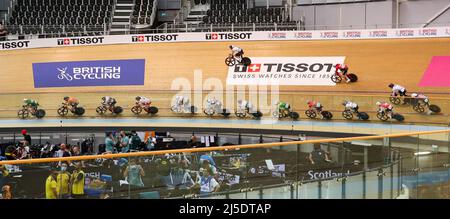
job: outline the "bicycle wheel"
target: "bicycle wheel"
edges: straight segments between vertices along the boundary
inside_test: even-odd
[[[60,107],[57,111],[57,113],[61,116],[66,116],[68,113],[68,111],[67,107],[61,106],[63,107]]]
[[[341,76],[335,74],[331,76],[331,80],[335,83],[340,83],[342,80]]]
[[[246,112],[245,111],[241,111],[237,110],[236,112],[235,110],[235,115],[240,118],[244,118],[246,116]]]
[[[441,112],[441,108],[439,106],[435,105],[430,105],[429,107],[430,111],[434,112],[435,113],[440,113]]]
[[[398,121],[400,122],[404,121],[405,118],[403,118],[405,117],[400,114],[397,113],[392,116],[392,117]]]
[[[154,115],[158,113],[159,109],[157,107],[151,106],[153,107],[149,107],[148,112],[149,113],[152,115]]]
[[[102,106],[100,106],[96,108],[96,112],[99,114],[104,114],[106,111],[107,110],[106,107]]]
[[[327,111],[322,111],[322,115],[324,119],[328,120],[332,119],[333,115],[331,112]]]
[[[117,107],[114,107],[113,111],[115,114],[119,114],[123,112],[123,108],[119,106],[115,106]]]
[[[342,113],[342,115],[345,119],[350,120],[353,118],[353,114],[352,112],[348,110],[344,110]]]
[[[357,82],[358,78],[356,74],[351,73],[346,76],[350,79],[351,82]]]
[[[43,118],[46,114],[45,110],[41,109],[38,109],[36,112],[35,116],[37,117],[35,118],[41,119],[39,118]]]
[[[381,120],[382,121],[387,121],[389,118],[387,114],[386,113],[382,113],[378,112],[377,114],[377,118]]]
[[[210,108],[205,108],[203,111],[205,115],[209,116],[213,116],[214,114],[214,109]]]
[[[394,105],[399,105],[401,103],[401,99],[398,97],[390,97],[390,99],[389,99],[391,103],[396,104]]]
[[[423,113],[425,110],[425,109],[421,104],[417,104],[413,106],[414,111],[415,111],[419,113]]]
[[[299,118],[299,113],[295,112],[290,112],[289,115],[293,120],[298,120]]]
[[[306,110],[305,113],[307,117],[312,118],[310,119],[316,118],[317,115],[315,111],[311,110]]]
[[[77,116],[81,116],[85,113],[85,109],[82,107],[79,107],[75,108],[75,113]]]
[[[142,107],[138,106],[133,106],[131,109],[132,113],[136,115],[139,115],[142,111]]]
[[[251,63],[251,59],[247,57],[243,57],[241,61],[241,64],[245,66],[249,66]]]
[[[370,118],[368,114],[364,112],[360,112],[359,114],[358,112],[358,118],[361,120],[368,120]]]
[[[28,117],[29,115],[29,111],[25,109],[22,109],[18,111],[18,117],[22,119],[24,119]]]
[[[227,57],[225,60],[225,64],[228,66],[230,66],[230,67],[235,65],[236,63],[235,59],[231,57]]]
[[[170,106],[172,107],[170,108],[172,112],[176,113],[180,113],[181,112],[181,108],[177,106],[173,105],[174,106]]]

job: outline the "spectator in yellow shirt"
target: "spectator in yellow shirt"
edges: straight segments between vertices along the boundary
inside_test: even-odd
[[[64,163],[61,164],[61,170],[58,174],[56,178],[57,186],[56,190],[57,192],[58,198],[62,199],[67,198],[70,196],[70,175],[68,171],[67,170],[68,164],[64,162]]]
[[[82,198],[84,195],[85,175],[85,174],[81,168],[82,167],[82,163],[80,162],[75,163],[75,169],[73,172],[71,176],[71,185],[72,197],[75,198]]]
[[[57,186],[56,177],[58,173],[55,169],[51,169],[50,172],[50,176],[47,177],[45,188],[46,186],[46,199],[56,199],[57,197]]]

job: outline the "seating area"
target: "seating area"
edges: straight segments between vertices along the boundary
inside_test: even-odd
[[[151,25],[152,23],[152,15],[156,5],[156,1],[152,0],[136,0],[133,12],[132,20],[132,24],[145,25]],[[154,20],[154,15],[153,18]]]
[[[247,4],[245,0],[211,0],[210,10],[207,11],[207,16],[203,16],[203,23],[207,24],[230,23],[278,23],[289,22],[289,16],[284,16],[285,12],[284,8],[270,8],[262,7],[248,8]],[[199,0],[193,2],[197,3],[202,5],[203,2]]]
[[[54,34],[71,36],[74,35],[98,35],[103,34],[104,28],[104,24],[110,23],[111,15],[113,8],[114,0],[18,0],[9,17],[8,24],[8,29],[11,34],[16,35],[43,34]]]

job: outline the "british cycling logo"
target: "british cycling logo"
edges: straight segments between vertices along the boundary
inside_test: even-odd
[[[68,73],[68,67],[61,68],[57,68],[58,73],[57,77],[61,80],[65,80],[69,81],[76,80],[117,80],[121,78],[121,67],[112,66],[100,67],[75,67],[71,68],[71,74]]]
[[[57,44],[58,46],[65,45],[85,45],[98,44],[102,44],[104,39],[104,37],[91,37],[87,38],[69,38],[59,39],[57,40]]]
[[[337,32],[331,31],[329,32],[321,32],[320,34],[321,38],[338,38],[339,33]]]
[[[281,32],[272,32],[274,33],[269,33],[269,38],[274,39],[284,39],[288,36],[285,36],[288,34]]]
[[[388,31],[384,30],[378,30],[374,31],[370,31],[369,34],[370,37],[387,37],[388,35]]]
[[[9,49],[24,48],[28,48],[29,46],[30,41],[14,41],[12,42],[0,42],[0,48],[3,49]]]
[[[73,79],[71,75],[67,74],[67,67],[63,68],[57,68],[58,72],[59,70],[58,79],[62,80],[65,79],[68,81],[72,81]]]
[[[132,36],[132,42],[162,42],[177,41],[177,39],[179,35],[177,34],[169,34],[167,35],[146,35]]]
[[[343,33],[343,37],[346,38],[361,38],[361,31],[346,31]]]
[[[419,30],[419,35],[424,36],[437,36],[437,29],[422,29],[424,30]]]
[[[252,33],[209,33],[205,35],[205,39],[208,40],[236,40],[251,39]]]
[[[302,38],[300,39],[308,38],[312,38],[312,32],[298,32],[294,34],[294,37],[297,38]]]
[[[396,35],[399,36],[414,36],[414,31],[412,30],[397,30]]]

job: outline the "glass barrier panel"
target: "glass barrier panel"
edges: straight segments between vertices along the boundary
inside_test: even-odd
[[[265,199],[291,199],[291,185],[285,186],[280,185],[280,187],[271,188],[267,188],[263,190],[263,194],[262,198]]]
[[[319,182],[317,181],[315,182],[310,182],[302,184],[299,184],[297,188],[298,194],[298,199],[319,199]]]
[[[378,199],[379,197],[379,182],[378,175],[379,171],[377,170],[374,170],[366,172],[366,199]]]
[[[350,176],[348,176],[345,182],[345,198],[348,199],[362,199],[364,198],[363,193],[364,192],[363,189],[364,184],[363,183],[363,175],[361,172],[361,174]]]
[[[260,192],[261,194],[260,190],[254,190],[252,191],[248,191],[247,194],[247,199],[260,199],[261,197]]]
[[[393,179],[392,174],[391,167],[387,167],[382,169],[383,170],[382,179],[382,198],[385,199],[392,199],[393,189],[393,185],[392,181]]]
[[[338,182],[337,178],[335,179],[331,179],[322,181],[321,194],[321,199],[341,199],[342,197],[342,182],[341,178]]]
[[[394,199],[398,197],[400,195],[401,191],[400,175],[399,168],[400,166],[398,162],[401,162],[399,161],[396,163],[394,164],[393,169],[393,197]]]

